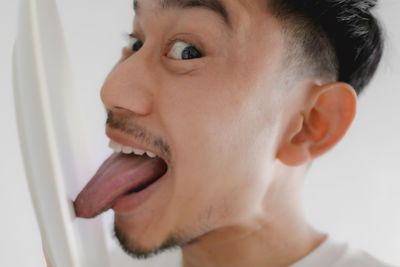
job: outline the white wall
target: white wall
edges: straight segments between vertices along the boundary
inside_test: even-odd
[[[378,12],[386,29],[387,42],[383,63],[378,70],[378,74],[358,101],[358,114],[349,132],[335,149],[314,163],[306,180],[304,196],[305,209],[311,221],[317,226],[332,233],[337,238],[350,241],[354,245],[369,251],[380,258],[385,259],[400,266],[400,91],[400,0],[380,0],[381,5]]]
[[[400,139],[400,87],[400,19],[397,14],[400,10],[400,2],[396,0],[381,0],[380,15],[386,28],[388,40],[386,55],[377,76],[359,102],[358,115],[349,133],[334,150],[314,163],[306,180],[304,199],[306,213],[311,221],[319,228],[330,233],[338,239],[349,240],[353,244],[369,251],[382,259],[400,265]],[[39,235],[24,174],[17,136],[11,81],[11,54],[16,25],[17,1],[0,0],[0,100],[2,128],[0,134],[0,200],[2,211],[0,223],[0,266],[44,266]],[[130,30],[132,17],[131,0],[108,1],[104,0],[74,0],[64,1],[58,0],[67,38],[80,96],[84,104],[85,120],[90,127],[92,157],[95,165],[99,165],[108,152],[104,135],[104,114],[99,97],[99,89],[108,72],[118,57],[123,41],[122,34]]]

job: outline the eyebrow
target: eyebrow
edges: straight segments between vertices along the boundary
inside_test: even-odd
[[[212,11],[221,17],[225,24],[230,28],[232,28],[231,20],[228,12],[223,4],[220,0],[158,0],[160,5],[163,9],[180,8],[184,9],[198,7],[204,8]],[[140,11],[140,6],[137,0],[133,0],[133,8],[136,14],[138,15]]]

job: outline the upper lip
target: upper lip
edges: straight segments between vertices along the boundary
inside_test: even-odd
[[[166,159],[161,155],[157,152],[150,148],[149,148],[142,144],[136,141],[131,138],[128,138],[127,135],[122,132],[118,130],[112,129],[108,127],[106,129],[106,135],[112,140],[124,146],[127,146],[138,149],[151,152],[162,159],[167,163]]]

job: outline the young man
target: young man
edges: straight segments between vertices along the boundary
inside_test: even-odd
[[[172,247],[182,247],[182,263],[184,267],[208,266],[387,266],[364,253],[352,251],[309,225],[302,212],[300,198],[302,181],[308,166],[315,158],[330,150],[345,134],[355,116],[357,96],[369,82],[381,58],[383,44],[379,25],[370,10],[377,4],[372,0],[138,0],[134,2],[135,13],[134,28],[129,45],[123,50],[122,57],[107,78],[101,92],[101,97],[108,113],[106,132],[115,151],[105,162],[74,202],[77,216],[91,218],[110,208],[115,211],[115,234],[124,250],[134,257],[145,258]]]

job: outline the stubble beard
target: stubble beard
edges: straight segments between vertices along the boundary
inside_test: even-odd
[[[114,225],[114,237],[118,240],[119,244],[123,251],[133,258],[138,259],[148,259],[155,256],[167,251],[177,250],[177,249],[185,247],[192,244],[196,242],[200,239],[200,236],[192,237],[182,231],[178,231],[170,235],[162,244],[151,249],[146,249],[138,242],[129,238],[125,231],[121,229],[116,225]]]

